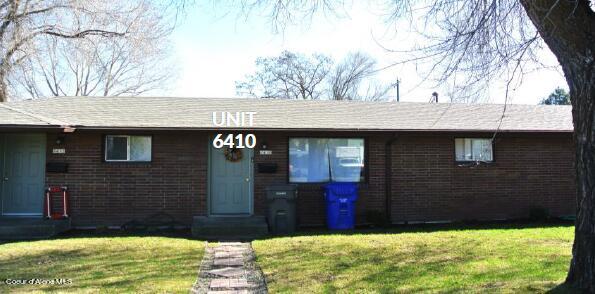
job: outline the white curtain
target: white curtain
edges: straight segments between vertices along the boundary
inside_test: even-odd
[[[289,144],[290,176],[290,182],[317,183],[333,181],[342,182],[360,182],[363,173],[364,143],[364,139],[338,139],[316,138],[291,138]]]
[[[475,138],[455,138],[455,143],[456,161],[493,161],[492,148],[492,143],[491,139]]]
[[[330,167],[332,179],[335,182],[360,182],[363,172],[364,152],[363,139],[331,139],[328,144],[329,148]]]
[[[301,182],[305,183],[310,182],[314,183],[321,182],[327,182],[330,180],[329,173],[327,139],[313,138],[292,138],[290,141],[290,150],[289,154],[290,166],[290,182]]]

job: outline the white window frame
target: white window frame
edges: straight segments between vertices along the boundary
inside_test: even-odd
[[[476,137],[472,138],[466,137],[458,137],[454,139],[454,151],[455,161],[458,162],[484,162],[489,163],[494,162],[494,147],[493,140],[490,138],[486,138]],[[487,140],[490,141],[490,146],[491,158],[490,160],[470,159],[458,159],[457,156],[457,140],[463,140],[463,149],[467,145],[467,141],[469,140],[471,145],[471,153],[473,150],[473,141],[477,140],[481,140],[483,141]],[[465,153],[465,150],[463,150],[463,153]]]
[[[153,146],[152,136],[148,135],[105,135],[104,146],[104,161],[107,162],[136,162],[145,163],[152,162],[152,144]],[[146,137],[150,138],[151,157],[150,160],[146,161],[140,160],[134,160],[134,161],[130,159],[130,147],[131,137],[134,137],[132,136],[142,137]],[[114,138],[118,137],[119,138],[127,138],[127,142],[126,159],[108,159],[108,150],[107,145],[108,139],[109,137]]]

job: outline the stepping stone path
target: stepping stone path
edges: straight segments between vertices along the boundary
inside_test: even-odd
[[[198,279],[191,290],[192,293],[206,293],[210,294],[225,293],[268,293],[264,277],[260,269],[255,262],[255,255],[250,243],[240,242],[220,242],[215,246],[207,244],[207,248],[200,267]]]

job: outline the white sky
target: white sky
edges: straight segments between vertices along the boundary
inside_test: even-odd
[[[192,7],[181,26],[177,28],[173,35],[174,52],[179,71],[177,82],[168,94],[175,96],[204,97],[235,97],[235,81],[244,79],[245,75],[255,72],[254,62],[257,57],[266,56],[277,56],[283,49],[307,54],[320,53],[329,55],[339,62],[348,52],[363,51],[376,58],[380,66],[387,65],[399,58],[393,53],[388,53],[374,41],[391,34],[391,39],[384,38],[382,42],[384,47],[391,47],[392,42],[416,42],[415,37],[406,34],[394,36],[396,26],[388,26],[382,22],[380,14],[371,7],[356,1],[347,13],[348,17],[337,18],[321,17],[287,28],[283,34],[274,33],[270,24],[266,18],[253,15],[247,19],[238,19],[236,13],[230,12],[224,7],[215,7],[203,4]],[[523,85],[511,93],[510,102],[522,104],[536,104],[559,86],[566,87],[564,79],[560,72],[552,70],[542,70],[525,76]],[[440,93],[443,102],[445,89],[434,89],[417,86],[420,80],[414,65],[410,64],[382,71],[378,78],[387,83],[393,83],[397,77],[401,80],[401,101],[428,102],[433,91]],[[494,81],[490,89],[490,96],[483,100],[495,103],[504,103],[504,81]],[[555,59],[551,53],[544,51],[543,60],[550,64],[555,63]]]

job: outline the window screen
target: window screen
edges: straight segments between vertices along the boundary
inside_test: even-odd
[[[105,142],[105,161],[120,161],[143,162],[147,162],[151,161],[151,136],[134,136],[112,135],[107,135]]]
[[[130,136],[130,161],[151,161],[151,137],[145,136]]]

